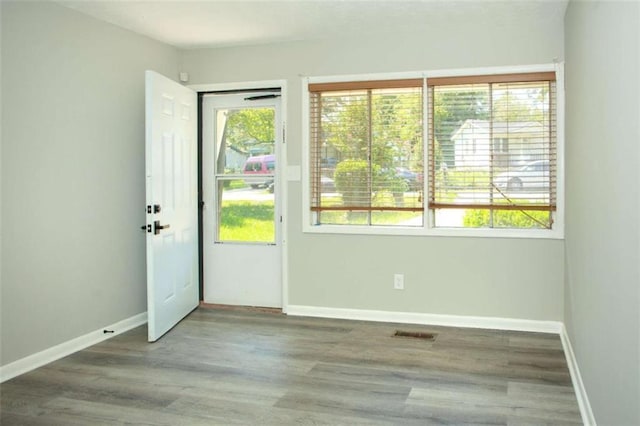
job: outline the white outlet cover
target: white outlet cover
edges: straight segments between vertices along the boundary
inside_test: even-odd
[[[402,274],[394,274],[394,289],[403,290],[404,288],[404,275]]]

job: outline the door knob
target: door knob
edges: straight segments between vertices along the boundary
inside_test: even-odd
[[[160,221],[159,220],[155,220],[157,221],[154,221],[154,235],[159,235],[161,230],[170,228],[170,225],[168,224],[164,225],[160,225]]]

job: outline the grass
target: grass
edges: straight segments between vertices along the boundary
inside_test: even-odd
[[[256,242],[273,243],[275,239],[274,206],[273,201],[224,201],[222,207],[219,240],[222,241],[245,242]]]
[[[489,172],[477,170],[458,170],[454,169],[447,172],[446,176],[440,171],[436,172],[435,177],[435,183],[438,188],[442,187],[448,190],[465,191],[481,189],[487,188],[491,181]]]
[[[369,212],[323,211],[320,215],[320,223],[327,224],[340,224],[365,225],[369,223]],[[400,211],[371,211],[371,223],[375,225],[397,225],[402,223],[422,216],[422,212]],[[397,201],[390,192],[380,192],[375,195],[372,201],[373,207],[391,207],[396,206]],[[421,207],[421,200],[419,194],[415,192],[408,192],[403,194],[402,205],[405,207]],[[321,204],[325,207],[338,206],[342,206],[342,198],[340,194],[334,195],[323,195]]]
[[[368,224],[368,212],[356,212],[334,211],[322,211],[320,218],[321,223],[326,224],[339,224],[362,225]],[[378,212],[374,211],[371,214],[371,223],[375,225],[397,225],[403,222],[422,216],[421,212],[387,211],[382,211]]]
[[[221,241],[274,243],[275,239],[274,206],[273,201],[257,201],[236,200],[224,202],[222,208],[220,231],[219,237]],[[494,215],[494,227],[537,228],[549,227],[550,213],[541,211],[528,212],[530,217],[518,211],[496,211]],[[324,224],[338,224],[365,225],[369,224],[369,212],[323,211],[320,215],[320,221]],[[400,211],[371,211],[371,223],[375,225],[397,225],[421,217],[422,212]],[[469,210],[465,216],[464,221],[464,227],[487,227],[489,223],[489,210]],[[374,206],[392,206],[395,201],[390,194],[383,193],[374,197]],[[417,193],[404,193],[403,202],[405,206],[417,206],[421,204]],[[342,206],[342,199],[340,195],[323,196],[323,206]]]
[[[234,200],[223,202],[221,216],[221,221],[218,240],[230,242],[254,242],[273,243],[275,240],[274,201],[257,201]],[[322,224],[344,224],[363,225],[368,224],[369,218],[367,212],[324,211],[321,215]],[[378,225],[395,225],[422,216],[422,212],[398,211],[372,211],[371,216],[371,223]],[[374,198],[374,205],[380,206],[389,205],[393,206],[395,201],[390,194],[381,194]],[[403,200],[404,206],[411,206],[419,204],[417,193],[406,193]],[[333,196],[323,197],[323,205],[342,205],[341,196]]]

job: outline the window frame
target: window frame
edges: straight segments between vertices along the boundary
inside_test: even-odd
[[[428,71],[392,73],[302,77],[302,164],[301,168],[303,233],[322,234],[388,235],[415,236],[505,238],[564,239],[564,176],[565,114],[564,63],[558,63],[536,65],[449,69]],[[509,229],[487,228],[458,228],[434,227],[434,211],[429,208],[425,200],[422,227],[367,225],[335,225],[327,224],[313,225],[312,221],[310,180],[311,176],[310,163],[310,105],[309,84],[348,82],[378,80],[391,80],[419,78],[424,79],[423,109],[425,116],[423,122],[423,163],[425,168],[423,175],[423,196],[426,197],[430,182],[427,171],[429,162],[428,151],[429,130],[426,115],[429,108],[426,83],[428,78],[527,73],[535,72],[556,72],[556,100],[557,104],[556,115],[556,145],[557,167],[556,207],[552,229]]]

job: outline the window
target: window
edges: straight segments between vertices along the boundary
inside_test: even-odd
[[[403,74],[404,79],[346,81],[330,77],[307,80],[308,131],[305,138],[304,232],[406,235],[439,235],[562,238],[563,230],[561,157],[563,142],[561,121],[564,102],[562,84],[562,64],[539,66],[475,70],[469,77],[461,70]]]
[[[555,72],[545,73],[497,75],[471,77],[433,78],[427,79],[429,109],[428,118],[429,209],[433,212],[433,227],[489,228],[528,228],[551,229],[556,208],[556,162],[557,158],[556,123],[556,85]],[[473,151],[466,149],[469,143],[473,143]]]
[[[506,138],[494,138],[493,141],[494,145],[493,150],[494,148],[494,153],[507,153],[509,152],[508,147],[508,139]]]
[[[310,207],[313,225],[329,224],[337,225],[423,227],[424,212],[422,188],[424,160],[423,137],[423,79],[310,84]]]

